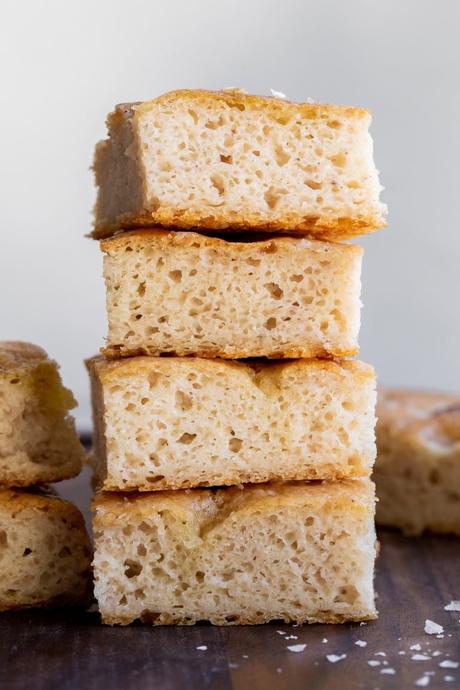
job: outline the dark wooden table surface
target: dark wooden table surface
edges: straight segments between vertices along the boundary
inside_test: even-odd
[[[375,690],[405,690],[411,688],[460,688],[460,668],[448,668],[438,665],[460,661],[460,613],[444,611],[451,599],[460,599],[460,540],[431,537],[410,540],[394,532],[380,532],[381,550],[377,571],[379,620],[365,625],[324,626],[318,625],[299,627],[275,624],[265,626],[214,628],[210,626],[152,628],[140,625],[124,628],[109,628],[100,625],[97,613],[65,610],[51,612],[31,611],[0,614],[0,689],[5,690],[232,690]],[[445,627],[443,637],[425,634],[424,627],[427,618]],[[290,651],[288,646],[307,645],[302,652]],[[326,655],[345,656],[334,663]],[[367,645],[357,646],[356,641],[364,641]]]

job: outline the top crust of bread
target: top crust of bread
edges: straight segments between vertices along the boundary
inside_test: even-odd
[[[394,439],[401,440],[414,446],[429,445],[431,450],[435,450],[433,443],[438,437],[443,447],[443,455],[446,451],[446,442],[454,443],[460,441],[460,395],[445,393],[383,388],[379,390],[377,409],[378,422],[376,430],[379,444],[382,448],[387,446]]]
[[[263,364],[264,374],[272,374],[275,381],[277,371],[285,372],[290,368],[294,369],[303,368],[306,364],[311,368],[334,372],[336,368],[336,362],[340,362],[341,368],[352,372],[356,380],[365,381],[373,380],[376,372],[372,366],[357,360],[309,359],[297,359],[290,361],[283,361],[277,364],[274,360]],[[149,363],[153,359],[142,356],[117,360],[109,360],[99,355],[87,361],[87,366],[96,368],[99,379],[104,385],[125,378],[130,378],[136,374],[150,371]],[[208,374],[214,366],[220,367],[220,360],[194,358],[194,369],[201,369]],[[255,376],[262,367],[257,360],[241,362],[226,360],[226,367],[233,367],[238,371],[247,365],[252,368]],[[174,372],[178,358],[168,357],[161,361],[164,367]]]
[[[251,513],[263,512],[268,509],[298,506],[308,506],[312,501],[316,506],[325,505],[329,509],[346,507],[348,512],[356,515],[369,516],[374,515],[375,499],[375,488],[373,482],[348,480],[329,483],[315,482],[289,482],[278,484],[267,484],[236,486],[223,489],[193,489],[140,494],[136,493],[100,493],[95,496],[92,507],[95,514],[94,528],[99,529],[117,524],[126,524],[126,515],[133,519],[149,518],[153,512],[169,510],[180,519],[189,520],[191,516],[200,526],[208,528],[233,514],[243,511]]]
[[[264,96],[247,93],[238,88],[222,90],[190,89],[179,89],[163,94],[156,98],[148,101],[117,104],[113,113],[109,114],[107,121],[116,116],[117,112],[128,109],[138,112],[144,112],[150,110],[153,105],[162,104],[172,104],[176,101],[186,99],[204,105],[208,104],[210,100],[216,103],[220,101],[231,107],[239,109],[246,108],[269,110],[275,115],[281,115],[287,112],[295,112],[308,119],[317,119],[326,116],[343,116],[364,119],[370,124],[372,118],[369,108],[316,103],[300,103],[271,96]]]
[[[0,372],[4,371],[21,373],[35,367],[38,362],[48,359],[47,353],[40,347],[30,343],[18,341],[4,341],[0,343]]]
[[[95,210],[95,227],[92,236],[98,239],[109,236],[118,230],[155,225],[185,229],[198,229],[202,232],[252,229],[273,232],[283,231],[333,241],[350,238],[385,226],[386,206],[378,200],[379,185],[378,176],[372,161],[371,138],[350,144],[347,153],[363,153],[356,166],[367,166],[365,174],[359,171],[360,182],[350,179],[350,187],[345,193],[346,205],[338,203],[337,194],[331,195],[331,202],[305,206],[298,194],[281,209],[267,201],[267,208],[258,208],[252,192],[252,202],[228,203],[225,194],[213,202],[205,199],[205,195],[197,182],[197,196],[202,202],[166,198],[160,183],[153,193],[148,180],[147,165],[143,163],[142,144],[139,132],[142,120],[151,112],[171,111],[174,115],[185,104],[217,117],[223,111],[244,111],[265,117],[276,127],[281,128],[295,117],[301,123],[326,121],[332,133],[344,124],[361,123],[360,127],[367,132],[371,119],[370,111],[362,108],[310,103],[296,103],[275,98],[247,94],[237,89],[223,91],[189,90],[176,90],[144,103],[127,103],[118,105],[106,120],[112,138],[101,142],[96,147],[94,166],[97,184],[100,190]],[[244,175],[258,166],[240,162],[234,169]],[[362,187],[363,197],[355,207],[351,201],[355,190]],[[162,133],[161,146],[168,150],[166,138],[159,124],[158,133]],[[317,153],[318,160],[329,162],[324,154]],[[280,187],[280,192],[273,188],[279,197],[288,192]],[[295,174],[304,178],[306,171],[299,170]],[[215,172],[212,166],[206,165],[207,173]],[[301,158],[294,152],[294,156],[300,165]],[[311,190],[319,189],[313,180]],[[303,163],[310,163],[307,156]]]
[[[285,236],[267,237],[251,236],[251,241],[247,242],[239,236],[228,238],[215,237],[198,233],[176,232],[158,227],[150,227],[145,229],[119,233],[112,237],[101,240],[100,245],[101,251],[111,256],[121,250],[125,250],[127,245],[144,247],[146,240],[150,239],[163,242],[169,247],[177,246],[180,250],[186,247],[218,249],[224,249],[230,241],[232,253],[246,253],[250,247],[260,247],[267,254],[284,246],[288,248],[307,247],[318,253],[328,254],[331,250],[337,250],[338,254],[335,260],[339,261],[340,254],[362,257],[363,249],[360,245],[336,244],[303,238]]]

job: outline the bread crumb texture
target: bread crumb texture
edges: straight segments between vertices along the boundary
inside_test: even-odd
[[[337,622],[368,620],[376,617],[373,588],[373,573],[375,553],[374,508],[374,486],[368,479],[340,483],[280,484],[142,494],[99,494],[94,501],[95,559],[95,592],[104,623],[126,625],[137,619],[156,625],[177,623],[190,625],[204,619],[218,625],[263,623],[275,619],[299,622]]]
[[[285,361],[280,363],[248,363],[194,358],[144,357],[109,360],[99,357],[88,362],[92,381],[95,434],[94,452],[99,480],[105,490],[139,490],[146,491],[299,479],[332,479],[369,476],[375,457],[375,376],[372,367],[359,362],[308,360]]]
[[[329,356],[343,357],[357,354],[360,319],[360,279],[362,252],[361,247],[284,237],[252,242],[233,242],[192,233],[174,232],[151,229],[118,235],[102,242],[109,328],[105,354],[112,357],[143,354],[156,355],[164,353],[229,358],[259,357],[282,358]]]
[[[104,237],[121,228],[158,225],[189,229],[197,227],[204,231],[253,229],[290,232],[330,240],[345,239],[383,227],[386,208],[378,199],[381,188],[373,159],[373,145],[369,130],[371,115],[366,109],[307,103],[294,103],[276,98],[248,95],[238,90],[213,92],[184,90],[168,93],[148,102],[118,105],[107,119],[109,138],[97,144],[94,165],[98,195],[95,210],[95,237]]]
[[[5,489],[0,491],[0,610],[34,607],[47,607],[87,603],[91,592],[90,573],[91,549],[83,518],[76,507],[53,494],[38,491]]]
[[[377,510],[377,521],[381,524],[401,528],[406,534],[418,535],[426,530],[434,532],[460,534],[460,395],[442,393],[389,389],[381,389],[379,393],[377,435],[378,456],[374,474],[379,500]]]

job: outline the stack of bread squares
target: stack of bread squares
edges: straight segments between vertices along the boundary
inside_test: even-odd
[[[60,498],[47,484],[76,476],[80,472],[85,453],[77,435],[69,410],[76,406],[72,393],[62,385],[56,363],[48,358],[45,352],[37,346],[21,342],[0,342],[0,610],[68,604],[87,603],[90,592],[90,545],[83,518],[76,507]]]
[[[361,247],[340,242],[383,227],[385,215],[369,132],[370,114],[365,109],[292,102],[231,91],[177,91],[148,102],[117,106],[108,119],[109,137],[96,147],[95,169],[98,192],[93,236],[101,240],[107,296],[108,336],[102,355],[89,360],[95,425],[94,452],[98,491],[94,499],[95,591],[104,623],[125,625],[137,619],[154,624],[190,624],[204,619],[215,624],[261,623],[276,619],[301,623],[359,621],[375,618],[373,575],[375,555],[374,490],[370,477],[375,457],[375,375],[371,366],[348,359],[359,351]]]

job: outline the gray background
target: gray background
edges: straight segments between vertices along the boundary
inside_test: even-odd
[[[303,0],[199,0],[195,2],[131,0],[83,0],[68,2],[47,0],[34,2],[3,2],[0,30],[2,140],[0,173],[2,231],[0,285],[2,293],[1,338],[32,340],[44,346],[62,365],[64,378],[79,399],[79,427],[88,428],[90,416],[87,381],[82,361],[101,346],[105,330],[104,297],[98,245],[82,236],[89,231],[94,193],[89,169],[94,143],[105,135],[104,117],[117,101],[148,99],[173,88],[241,86],[258,93],[268,93],[271,86],[297,101],[310,96],[317,100],[370,107],[374,113],[375,154],[390,211],[388,229],[364,239],[362,358],[376,365],[382,383],[459,390],[459,335],[458,301],[460,240],[458,188],[460,107],[459,76],[460,43],[459,39],[460,3],[456,0]]]

